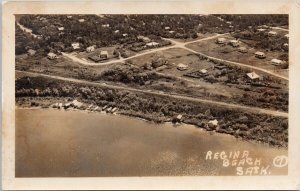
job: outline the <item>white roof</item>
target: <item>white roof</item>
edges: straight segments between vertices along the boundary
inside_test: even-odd
[[[219,40],[217,41],[225,41],[226,39],[222,37],[217,39]]]
[[[79,49],[80,47],[79,43],[73,43],[70,45],[74,48],[72,49]]]
[[[246,47],[240,47],[239,50],[246,50]]]
[[[263,29],[262,30],[261,28],[256,30],[260,31],[265,31],[267,29]]]
[[[251,79],[255,79],[259,78],[259,74],[258,76],[255,72],[250,72],[252,73],[247,73],[247,76]]]
[[[183,67],[189,67],[185,64],[180,63],[176,66],[181,67],[185,68]]]
[[[204,74],[208,72],[207,71],[206,69],[203,69],[199,71]]]
[[[289,38],[289,34],[286,34],[285,37],[288,38]]]
[[[47,56],[57,56],[57,55],[51,52],[47,54],[49,55]]]
[[[86,19],[80,19],[77,21],[82,22],[86,21],[84,20]]]
[[[156,42],[151,42],[146,44],[148,46],[154,46],[160,44]]]
[[[208,122],[209,123],[213,125],[216,126],[218,125],[218,121],[215,119]]]
[[[274,31],[269,31],[268,34],[274,34],[274,35],[278,33]]]
[[[171,28],[167,26],[167,27],[164,28],[167,30],[169,30]]]
[[[100,54],[103,54],[108,55],[108,51],[101,51]]]
[[[125,33],[121,35],[124,36],[124,37],[129,35],[126,33]]]
[[[276,59],[272,59],[271,62],[276,63],[282,63],[282,60]]]
[[[118,30],[113,31],[116,33],[117,33],[120,31]]]
[[[264,53],[259,51],[255,52],[256,55],[264,55]]]
[[[88,47],[86,48],[88,49],[94,49],[94,46],[90,46]]]
[[[64,27],[58,27],[59,32],[60,31],[64,30]]]
[[[240,41],[236,40],[230,40],[231,43],[238,43]]]
[[[288,46],[288,43],[285,43],[282,45],[287,46]]]

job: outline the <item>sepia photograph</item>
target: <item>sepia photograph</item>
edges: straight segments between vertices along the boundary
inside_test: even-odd
[[[257,0],[251,2],[215,0],[187,1],[114,1],[79,2],[72,1],[60,2],[7,2],[3,4],[2,41],[2,190],[104,190],[168,189],[172,190],[225,189],[299,189],[300,165],[299,113],[300,33],[300,2],[279,0],[262,2]]]
[[[16,150],[15,177],[140,176],[260,175],[287,175],[288,129],[288,81],[289,59],[288,53],[289,31],[288,15],[271,14],[267,15],[240,15],[236,14],[210,15],[142,15],[127,14],[119,15],[15,15],[15,46]]]

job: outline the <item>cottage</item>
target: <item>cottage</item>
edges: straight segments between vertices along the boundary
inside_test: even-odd
[[[257,79],[261,77],[254,72],[250,72],[252,73],[247,73],[247,75],[250,79],[254,80],[255,79]]]
[[[266,29],[260,28],[256,30],[260,32],[266,31]]]
[[[269,31],[268,34],[270,36],[276,36],[277,34],[277,32],[273,31]]]
[[[86,51],[88,52],[92,52],[96,49],[95,48],[94,46],[90,46],[86,48]]]
[[[284,62],[284,61],[277,59],[272,59],[271,62],[272,65],[279,66],[283,64]]]
[[[64,27],[58,27],[59,32],[60,31],[63,31],[64,29]]]
[[[241,47],[237,50],[242,53],[247,53],[247,51],[246,47]]]
[[[73,48],[75,50],[80,48],[80,44],[78,43],[72,43],[71,45]]]
[[[188,69],[188,65],[180,63],[180,64],[177,65],[177,69],[181,71],[186,70]]]
[[[263,52],[258,52],[260,51],[256,52],[255,53],[255,57],[262,59],[267,57],[266,56]]]
[[[223,44],[227,41],[226,40],[225,38],[218,38],[216,42],[218,43],[216,44]]]
[[[51,52],[49,54],[48,52],[47,58],[51,60],[58,58],[57,57],[57,55]]]
[[[234,47],[238,47],[239,45],[239,41],[237,40],[231,40],[230,39],[229,44]]]
[[[78,21],[82,23],[83,21],[84,23],[85,19],[79,19]]]
[[[158,46],[160,44],[156,42],[150,42],[146,44],[146,46],[151,47]]]
[[[29,54],[30,56],[35,55],[36,51],[32,49],[29,49],[27,52],[28,56]]]
[[[108,51],[101,51],[100,54],[100,58],[104,58],[107,59],[108,57]]]

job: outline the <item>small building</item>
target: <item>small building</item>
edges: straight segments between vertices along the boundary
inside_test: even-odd
[[[154,47],[159,45],[159,43],[155,42],[150,42],[145,45],[148,47]]]
[[[269,31],[268,34],[270,36],[276,36],[277,34],[277,32],[273,31]]]
[[[177,65],[177,69],[181,71],[187,70],[188,69],[188,65],[180,63],[180,64]]]
[[[226,43],[226,39],[224,38],[218,38],[216,42],[218,43],[216,44],[225,44]]]
[[[218,121],[215,119],[213,120],[211,120],[207,123],[210,124],[212,126],[217,126],[218,125]]]
[[[115,30],[114,33],[119,33],[119,30]]]
[[[260,28],[256,30],[260,32],[266,31],[266,29]]]
[[[111,25],[108,24],[102,24],[102,27],[107,28]]]
[[[69,19],[73,17],[70,15],[67,16],[68,20]]]
[[[58,27],[59,32],[60,31],[63,31],[64,29],[64,27]]]
[[[172,31],[169,31],[170,34],[172,34],[176,31],[170,30]]]
[[[80,44],[78,43],[72,43],[71,46],[72,46],[74,50],[79,49],[80,49]]]
[[[242,53],[247,53],[247,48],[245,47],[239,47],[238,51]]]
[[[179,115],[178,114],[176,118],[178,121],[182,121],[183,116],[180,114]]]
[[[29,54],[30,56],[35,55],[36,51],[32,49],[29,49],[27,52],[28,56]]]
[[[96,49],[95,48],[94,46],[90,46],[86,48],[86,51],[88,52],[92,52]]]
[[[203,74],[206,74],[208,71],[206,69],[202,69],[199,71]]]
[[[277,59],[272,59],[271,62],[272,65],[279,66],[283,64],[284,62],[284,61]]]
[[[262,59],[267,57],[266,56],[263,52],[258,52],[260,51],[256,52],[255,53],[255,57]]]
[[[78,21],[82,23],[83,21],[84,23],[85,19],[79,19]]]
[[[107,59],[108,57],[108,51],[101,51],[100,54],[100,58],[104,58]]]
[[[129,34],[125,33],[121,35],[124,37],[129,36],[127,35]]]
[[[253,79],[258,79],[261,77],[254,72],[250,72],[252,73],[247,73],[247,75],[250,79],[255,80]]]
[[[237,40],[231,40],[230,39],[229,44],[234,47],[238,47],[239,45],[239,41]]]
[[[288,47],[289,46],[288,43],[284,43],[283,45],[284,47]]]
[[[165,29],[166,30],[170,30],[170,27],[166,26]]]
[[[51,60],[56,59],[58,56],[55,54],[51,52],[49,54],[48,52],[47,58]]]

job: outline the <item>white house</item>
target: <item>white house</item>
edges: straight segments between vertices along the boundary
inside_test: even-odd
[[[107,28],[111,25],[108,24],[103,24],[102,27]]]
[[[247,53],[247,48],[245,47],[241,47],[237,50],[242,53]]]
[[[121,35],[124,37],[129,36],[127,35],[129,34],[125,33]]]
[[[247,75],[250,79],[254,80],[255,79],[259,79],[257,78],[261,77],[254,72],[250,72],[252,73],[247,73]]]
[[[284,62],[284,61],[277,59],[272,59],[271,61],[272,65],[278,66],[283,64]]]
[[[86,19],[80,19],[77,21],[82,22],[86,21],[84,20]]]
[[[58,58],[57,57],[57,55],[51,52],[49,54],[48,52],[47,58],[51,60]]]
[[[90,46],[86,48],[86,51],[88,52],[92,52],[96,49],[95,48],[94,46]]]
[[[108,51],[101,51],[100,54],[100,58],[108,58]]]
[[[188,65],[180,63],[180,64],[177,65],[177,69],[183,71],[183,70],[187,70],[188,69]]]
[[[207,123],[210,124],[213,126],[217,126],[218,125],[218,121],[215,119],[213,120],[211,120]]]
[[[119,33],[119,30],[115,30],[114,33]]]
[[[64,29],[64,27],[58,27],[59,32],[60,31],[63,31]]]
[[[255,53],[255,57],[260,58],[261,58],[261,59],[266,57],[266,55],[262,52],[258,52],[260,51],[256,52]]]
[[[73,17],[70,15],[68,15],[67,18],[69,18],[69,19]]]
[[[289,46],[288,43],[284,43],[283,45],[284,47],[288,47]]]
[[[165,27],[165,30],[170,30],[170,27],[166,26],[168,27]]]
[[[256,30],[260,32],[266,31],[266,29],[260,28]]]
[[[268,34],[270,36],[276,36],[277,34],[277,32],[273,31],[269,31]]]
[[[78,43],[72,43],[71,45],[73,48],[75,50],[80,48],[80,44]]]
[[[208,71],[206,69],[202,69],[199,71],[203,74],[206,74]]]
[[[150,42],[145,45],[149,47],[157,46],[160,44],[156,42]]]
[[[230,40],[229,43],[231,46],[235,47],[239,46],[239,41],[237,40]]]
[[[218,44],[224,44],[226,41],[226,39],[224,38],[218,38],[217,41]]]

